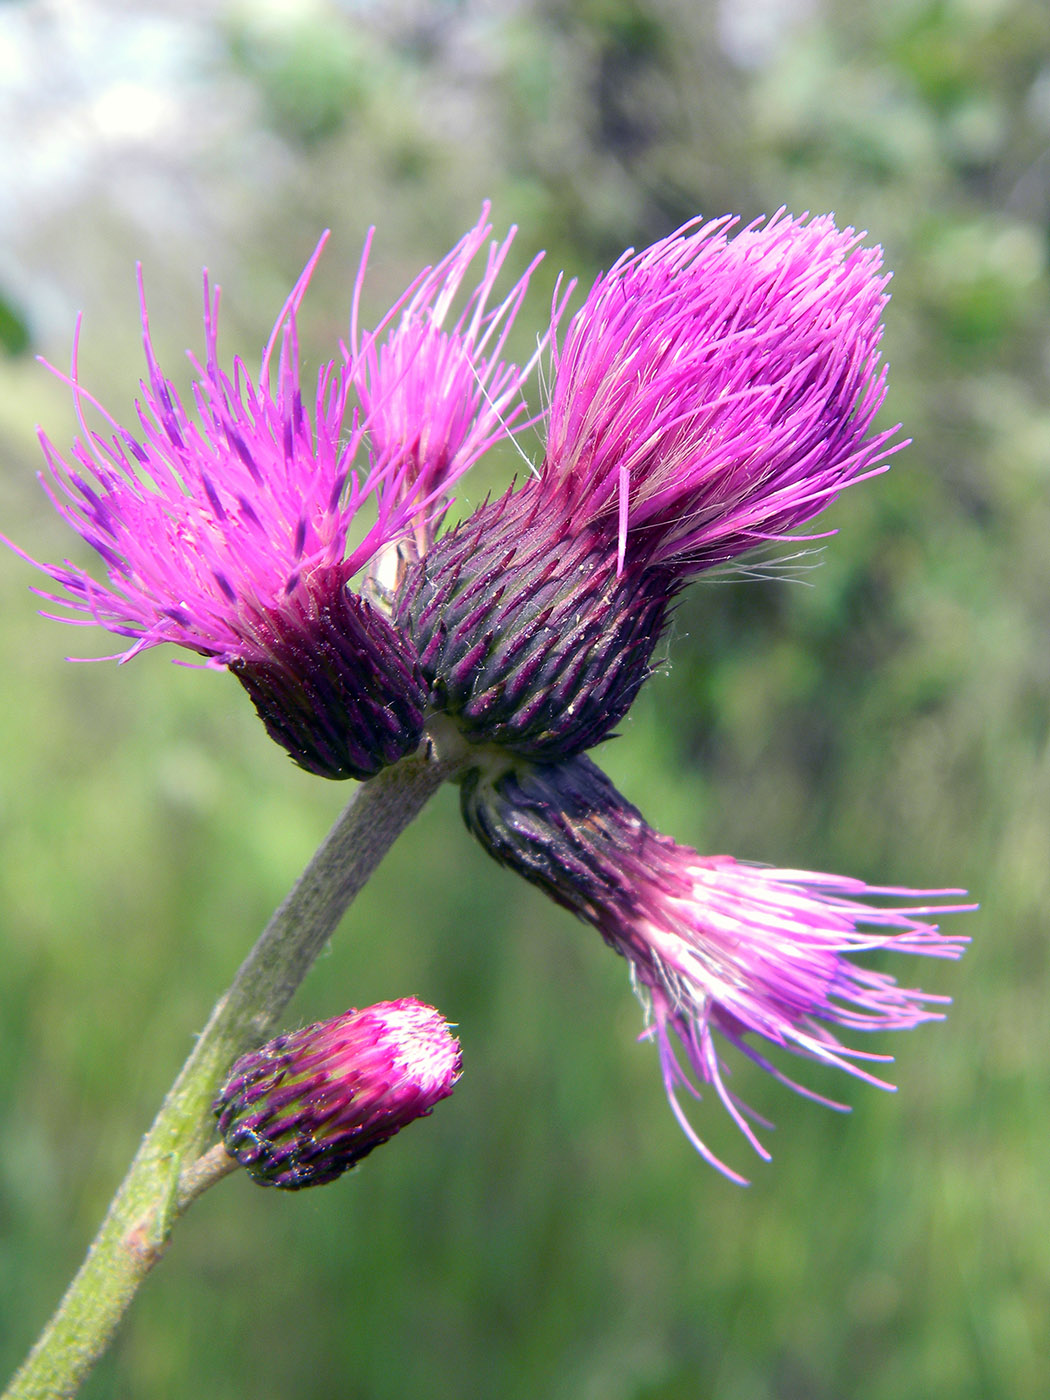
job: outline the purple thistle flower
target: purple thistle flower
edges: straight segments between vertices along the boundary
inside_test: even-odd
[[[324,243],[322,239],[285,304],[263,354],[257,379],[238,358],[230,375],[220,368],[217,350],[218,293],[205,277],[205,360],[191,360],[197,373],[190,412],[161,371],[153,351],[140,272],[139,285],[147,377],[141,386],[135,432],[118,424],[80,383],[77,365],[78,323],[69,378],[82,433],[67,460],[39,433],[50,474],[41,481],[60,514],[102,558],[108,579],[104,585],[76,564],[36,564],[59,588],[39,595],[66,612],[58,620],[101,627],[132,641],[120,660],[169,641],[205,657],[207,666],[231,668],[248,690],[270,732],[304,768],[331,777],[366,777],[417,746],[421,737],[425,694],[412,652],[379,609],[348,589],[349,580],[392,541],[408,533],[431,501],[426,492],[407,498],[385,488],[390,463],[378,463],[362,476],[353,466],[363,435],[358,415],[348,407],[353,381],[350,363],[336,360],[320,367],[312,402],[303,402],[296,317]],[[376,516],[353,545],[349,534],[367,505]],[[89,427],[87,409],[99,415],[102,431]]]
[[[872,421],[885,396],[885,370],[878,353],[889,274],[881,274],[881,248],[862,248],[853,228],[838,231],[831,216],[795,219],[781,212],[727,237],[734,220],[696,221],[639,254],[627,253],[595,283],[555,356],[544,474],[578,520],[615,533],[621,572],[629,550],[647,565],[665,564],[678,576],[693,573],[783,536],[821,511],[847,484],[883,470],[897,428],[871,434]]]
[[[451,311],[472,264],[491,237],[490,204],[485,202],[478,222],[440,263],[426,270],[404,295],[399,323],[378,343],[397,306],[375,333],[362,337],[358,326],[360,297],[367,257],[363,257],[356,285],[351,330],[354,381],[366,416],[372,460],[381,476],[379,496],[391,508],[415,503],[414,533],[401,546],[406,561],[414,562],[432,543],[449,504],[448,491],[485,451],[530,423],[520,421],[527,408],[521,390],[546,345],[546,337],[523,368],[500,358],[541,254],[533,260],[505,298],[491,310],[488,303],[517,231],[513,226],[502,243],[489,241],[482,276],[456,320],[449,326]]]
[[[417,1118],[429,1115],[440,1100],[449,1096],[462,1071],[459,1045],[441,1013],[411,997],[344,1014],[279,1037],[237,1060],[213,1106],[226,1148],[259,1184],[298,1189],[332,1181]]]
[[[700,1098],[700,1084],[710,1084],[758,1155],[770,1158],[747,1120],[762,1121],[730,1092],[716,1035],[803,1096],[844,1111],[846,1107],[793,1082],[748,1037],[837,1068],[882,1088],[893,1088],[863,1066],[892,1058],[843,1046],[829,1025],[856,1031],[907,1029],[942,1017],[947,998],[900,987],[892,976],[854,964],[850,955],[878,950],[946,958],[958,958],[968,939],[942,935],[925,916],[959,911],[971,906],[928,902],[963,893],[873,886],[845,877],[748,865],[726,856],[703,857],[654,831],[590,760],[582,756],[557,765],[520,764],[494,778],[474,769],[463,783],[462,804],[466,823],[493,857],[544,889],[552,898],[598,928],[606,942],[630,962],[632,978],[649,1015],[648,1036],[657,1040],[662,1077],[674,1114],[698,1152],[732,1181],[746,1181],[714,1155],[692,1127],[675,1094],[680,1087]],[[904,907],[873,906],[868,900],[904,899]]]
[[[817,513],[847,484],[883,470],[895,431],[870,431],[886,387],[878,351],[886,293],[879,249],[862,249],[853,230],[838,231],[829,217],[797,220],[782,214],[727,238],[728,219],[686,228],[637,255],[627,254],[595,284],[558,350],[553,326],[554,374],[545,459],[536,476],[441,538],[406,579],[397,603],[397,621],[415,645],[436,707],[447,709],[474,742],[498,741],[525,757],[549,761],[575,755],[607,735],[625,714],[646,677],[674,598],[691,575],[784,535]]]

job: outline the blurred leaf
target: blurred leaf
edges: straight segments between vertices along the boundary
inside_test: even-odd
[[[30,346],[30,335],[28,323],[7,297],[0,293],[0,345],[7,354],[14,356],[25,354]]]

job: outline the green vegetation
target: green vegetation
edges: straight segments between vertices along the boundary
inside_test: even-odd
[[[336,230],[303,321],[315,357],[345,329],[353,264],[365,226],[379,224],[370,294],[376,306],[471,224],[482,197],[534,247],[585,280],[629,243],[649,242],[694,213],[830,210],[882,243],[895,274],[887,334],[889,412],[913,440],[887,475],[849,491],[826,519],[838,532],[782,582],[724,578],[695,585],[678,611],[664,672],[651,681],[601,762],[654,823],[702,850],[913,885],[967,885],[982,904],[963,963],[891,968],[955,999],[946,1022],[872,1046],[895,1054],[896,1097],[802,1068],[806,1082],[848,1098],[853,1116],[830,1115],[741,1066],[733,1083],[776,1126],[771,1167],[754,1160],[712,1101],[695,1110],[709,1143],[755,1179],[743,1192],[703,1167],[671,1119],[624,967],[590,931],[490,864],[461,827],[452,790],[440,794],[390,855],[295,1000],[291,1025],[413,993],[458,1022],[466,1075],[432,1119],[328,1189],[285,1198],[236,1175],[195,1204],[84,1396],[401,1400],[406,1395],[532,1400],[1038,1400],[1050,1392],[1048,914],[1050,894],[1050,26],[1044,0],[830,0],[820,8],[628,0],[489,6],[432,2],[426,6],[315,5],[283,35],[242,6],[218,28],[195,102],[234,83],[255,113],[236,150],[198,152],[186,207],[209,215],[179,222],[146,179],[134,225],[104,176],[60,225],[49,215],[23,263],[87,313],[81,370],[103,401],[126,413],[139,373],[131,263],[142,255],[163,362],[201,341],[194,272],[205,260],[226,288],[224,346],[252,358],[321,227]],[[63,656],[106,653],[106,638],[40,621],[26,592],[30,571],[3,552],[0,614],[0,1371],[13,1370],[69,1279],[152,1113],[237,964],[344,802],[346,791],[297,771],[268,740],[235,680],[148,655],[129,665],[66,666]],[[13,331],[0,335],[0,528],[43,559],[75,547],[35,485],[34,419],[63,444],[74,429],[66,391],[34,365],[22,345],[65,364],[72,318],[41,321],[4,273]],[[468,506],[517,467],[509,453],[468,489]],[[522,350],[543,322],[543,281],[519,325]]]

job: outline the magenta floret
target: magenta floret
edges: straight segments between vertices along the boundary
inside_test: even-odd
[[[102,585],[78,565],[39,565],[63,590],[45,597],[73,614],[61,620],[96,624],[133,641],[123,657],[171,641],[222,665],[265,652],[266,617],[283,609],[295,594],[308,591],[315,572],[336,569],[344,582],[412,521],[412,507],[391,501],[352,548],[347,548],[351,527],[366,502],[378,502],[381,473],[353,470],[362,433],[349,400],[352,386],[349,364],[336,360],[320,367],[311,400],[303,399],[296,316],[323,245],[323,238],[278,317],[255,379],[238,357],[229,374],[220,368],[216,344],[219,295],[205,276],[205,358],[192,391],[193,411],[187,410],[154,356],[144,295],[140,304],[148,375],[142,384],[134,432],[117,424],[79,382],[76,341],[70,377],[82,433],[67,462],[41,431],[50,476],[43,481],[62,516],[102,556],[109,582]],[[87,409],[100,415],[102,431],[89,427]]]
[[[660,856],[648,873],[652,918],[614,922],[613,944],[631,961],[633,977],[650,1015],[650,1033],[657,1041],[664,1084],[676,1116],[697,1150],[730,1179],[744,1181],[710,1152],[688,1121],[674,1094],[679,1086],[698,1097],[698,1083],[711,1083],[738,1127],[761,1158],[770,1157],[746,1119],[755,1115],[728,1090],[715,1033],[780,1081],[814,1101],[845,1112],[847,1106],[817,1094],[788,1077],[745,1037],[758,1036],[771,1045],[843,1070],[881,1088],[895,1087],[864,1068],[864,1063],[892,1061],[892,1057],[844,1046],[828,1026],[857,1031],[902,1030],[941,1018],[949,998],[899,986],[894,976],[854,964],[849,955],[879,950],[956,959],[969,939],[942,933],[927,918],[973,907],[943,902],[963,891],[875,887],[846,877],[749,865],[727,857],[700,857],[693,851],[660,837]],[[866,902],[887,899],[905,901],[899,906]],[[675,1053],[675,1040],[685,1055],[686,1070]]]
[[[365,413],[371,457],[381,478],[380,497],[391,506],[409,504],[417,509],[413,538],[405,545],[406,558],[417,559],[432,543],[448,505],[450,488],[486,451],[536,420],[528,417],[522,390],[547,344],[545,337],[523,367],[503,359],[505,345],[542,254],[535,257],[502,301],[490,308],[489,304],[517,231],[512,226],[503,242],[491,241],[490,204],[484,203],[479,221],[440,263],[422,273],[376,332],[362,336],[358,326],[358,308],[365,265],[363,258],[355,292],[351,334],[355,384]],[[455,320],[453,309],[474,262],[484,252],[482,275]],[[387,332],[385,328],[400,308],[398,323]]]
[[[863,248],[854,229],[837,229],[831,216],[795,219],[782,211],[766,222],[757,221],[731,237],[732,218],[691,224],[639,254],[627,253],[595,283],[555,355],[544,477],[572,505],[581,527],[599,525],[616,537],[620,568],[628,552],[686,575],[783,536],[821,511],[846,485],[883,468],[897,430],[870,432],[885,392],[885,371],[878,352],[888,276],[881,271],[881,248]]]

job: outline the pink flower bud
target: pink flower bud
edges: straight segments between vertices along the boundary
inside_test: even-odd
[[[449,1096],[462,1071],[459,1045],[441,1014],[411,997],[355,1010],[274,1039],[237,1060],[213,1107],[226,1148],[259,1184],[295,1189],[332,1181],[417,1118],[428,1115],[439,1100]]]

